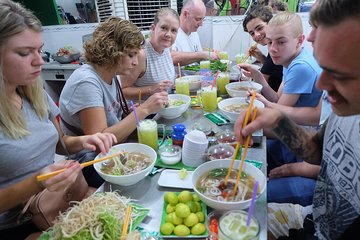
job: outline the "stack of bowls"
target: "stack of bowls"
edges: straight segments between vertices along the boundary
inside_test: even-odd
[[[204,132],[197,130],[192,130],[187,134],[185,135],[183,144],[182,153],[182,160],[183,164],[187,166],[196,167],[205,162],[206,151],[208,146],[208,141],[206,136]]]

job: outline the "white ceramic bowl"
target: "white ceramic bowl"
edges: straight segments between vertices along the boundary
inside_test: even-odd
[[[251,92],[253,88],[254,90],[255,88],[256,92],[261,93],[262,87],[262,85],[258,83],[251,81],[244,81],[240,82],[235,82],[227,84],[225,87],[228,93],[231,97],[247,97],[247,89],[250,89]]]
[[[94,163],[94,167],[97,172],[105,181],[122,186],[127,186],[132,185],[140,181],[146,177],[150,173],[154,166],[157,158],[157,153],[150,147],[146,145],[138,143],[124,143],[122,144],[114,145],[111,149],[107,155],[110,155],[120,151],[124,152],[140,152],[147,155],[152,159],[152,163],[146,168],[138,172],[132,174],[126,175],[112,175],[104,173],[100,170],[103,162]],[[100,154],[94,159],[97,159],[105,155]]]
[[[212,199],[202,194],[196,187],[198,179],[206,173],[214,169],[223,168],[229,168],[231,160],[220,159],[222,160],[215,160],[206,162],[197,167],[193,173],[192,178],[192,185],[194,190],[199,196],[202,201],[208,206],[214,209],[219,210],[228,210],[241,209],[245,209],[249,207],[251,202],[251,199],[235,202],[224,202]],[[258,197],[263,194],[266,188],[266,178],[263,172],[251,164],[244,162],[243,172],[251,175],[253,177],[259,182],[259,193]],[[233,169],[239,169],[240,163],[242,161],[236,160],[233,165]]]
[[[204,76],[200,75],[187,75],[189,76],[184,76],[180,79],[189,82],[189,90],[192,91],[196,91],[201,88],[201,84],[203,80]],[[174,81],[178,81],[179,78],[178,78]]]
[[[241,114],[236,112],[227,110],[225,108],[233,104],[249,104],[246,102],[246,98],[238,97],[233,97],[235,98],[231,98],[225,99],[223,100],[218,103],[218,108],[219,108],[221,113],[225,115],[230,121],[235,122],[239,116]],[[263,108],[264,108],[264,104],[258,100],[255,99],[254,102],[254,107]],[[247,108],[243,110],[247,112]]]
[[[172,106],[162,109],[159,113],[159,115],[166,119],[173,119],[181,116],[188,108],[190,104],[191,100],[191,99],[189,96],[181,94],[169,94],[169,99],[172,100],[176,99],[181,100],[185,103],[179,106]]]

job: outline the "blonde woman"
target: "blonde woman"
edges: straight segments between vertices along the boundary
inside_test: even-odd
[[[63,140],[65,146],[70,153],[75,153],[85,148],[93,151],[98,150],[105,154],[116,140],[115,136],[111,134],[96,134],[88,136],[75,137],[63,136],[56,121],[56,117],[59,111],[54,103],[43,89],[42,81],[40,77],[41,67],[44,63],[40,54],[41,49],[43,45],[40,21],[30,12],[17,3],[7,0],[0,0],[0,157],[0,235],[2,239],[24,239],[30,234],[39,230],[30,221],[18,223],[17,219],[22,209],[22,203],[35,194],[40,192],[46,188],[50,191],[62,191],[71,185],[81,172],[81,166],[75,161],[62,161],[54,163],[55,153],[64,154],[65,152],[59,139]],[[36,182],[37,175],[60,169],[66,166],[67,170],[43,182]]]
[[[137,99],[139,91],[141,91],[143,95],[151,95],[158,92],[171,90],[175,77],[175,72],[170,52],[170,48],[175,41],[180,23],[179,15],[176,11],[170,8],[160,8],[155,15],[153,23],[151,26],[150,40],[145,42],[145,48],[139,52],[139,64],[134,69],[130,75],[121,75],[121,80],[125,96],[129,98]]]

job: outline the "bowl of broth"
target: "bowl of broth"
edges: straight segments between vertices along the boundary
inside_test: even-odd
[[[158,114],[164,118],[167,119],[174,119],[179,117],[187,110],[190,105],[191,99],[189,96],[182,94],[170,94],[168,95],[169,101],[169,105],[162,109]]]
[[[197,167],[193,173],[192,180],[193,189],[207,206],[217,210],[224,210],[245,209],[250,206],[253,189],[256,181],[258,181],[259,185],[257,194],[257,198],[263,194],[266,188],[266,177],[262,171],[250,164],[245,162],[241,176],[235,196],[233,196],[233,190],[236,182],[237,174],[241,161],[235,160],[227,185],[225,185],[225,179],[231,163],[231,160],[220,159],[206,162]]]
[[[137,183],[146,177],[151,171],[155,164],[157,157],[157,153],[150,147],[144,144],[136,143],[124,143],[122,144],[114,145],[106,155],[100,154],[94,159],[96,159],[108,156],[117,153],[121,153],[121,155],[111,158],[111,159],[100,162],[94,164],[94,167],[97,172],[105,181],[122,186],[128,186]]]
[[[252,92],[254,90],[259,93],[261,93],[262,87],[262,85],[258,83],[251,81],[243,81],[239,82],[233,82],[226,85],[225,87],[228,93],[231,97],[247,97],[248,94],[247,93],[248,91]]]
[[[246,98],[238,97],[233,98],[224,99],[218,103],[218,107],[221,113],[227,117],[231,122],[235,122],[239,116],[242,111],[247,111],[249,104]],[[253,107],[262,108],[264,108],[264,104],[260,101],[255,99],[254,102]]]

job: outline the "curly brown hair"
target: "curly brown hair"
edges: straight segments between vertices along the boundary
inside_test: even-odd
[[[85,55],[86,60],[91,63],[96,64],[100,66],[107,66],[111,67],[116,65],[120,60],[124,56],[135,50],[140,50],[145,40],[143,35],[138,27],[129,21],[116,17],[110,17],[104,22],[99,25],[94,32],[92,39],[84,43]]]

